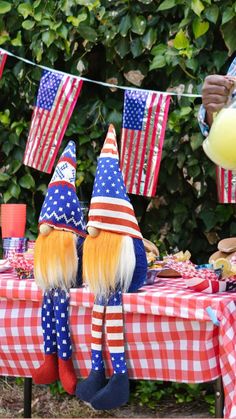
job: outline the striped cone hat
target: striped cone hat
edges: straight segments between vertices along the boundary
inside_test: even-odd
[[[92,197],[89,210],[87,227],[95,227],[99,229],[113,232],[138,238],[142,238],[142,236],[135,216],[133,207],[127,194],[123,178],[119,165],[119,157],[115,130],[112,124],[110,125],[108,131],[98,162],[94,184]]]
[[[39,225],[44,223],[55,228],[73,232],[83,236],[86,236],[86,230],[85,223],[79,200],[76,194],[75,182],[76,176],[76,147],[74,142],[70,141],[64,150],[58,162],[51,180],[48,189],[41,211],[39,219]]]

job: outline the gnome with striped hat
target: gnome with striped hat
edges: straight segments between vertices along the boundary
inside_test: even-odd
[[[44,362],[39,368],[32,371],[32,378],[36,384],[49,384],[60,379],[63,388],[70,394],[74,394],[77,380],[72,361],[72,346],[69,327],[69,289],[82,281],[82,269],[81,265],[82,255],[82,246],[86,233],[82,210],[75,190],[76,162],[75,143],[70,141],[59,159],[49,186],[41,211],[39,219],[39,234],[35,245],[34,268],[36,282],[44,291],[42,306],[42,324],[44,343]]]
[[[92,337],[91,352],[92,368],[87,379],[77,384],[76,393],[77,397],[88,403],[97,410],[110,409],[118,407],[126,403],[129,399],[129,382],[125,355],[123,321],[122,293],[135,291],[145,282],[147,269],[147,261],[141,233],[132,206],[128,197],[120,168],[115,129],[111,124],[100,155],[98,163],[88,218],[87,230],[89,234],[85,240],[83,250],[83,279],[95,296],[95,300],[92,315]],[[103,324],[105,320],[106,326],[106,334],[113,370],[113,374],[107,383],[105,375],[105,368],[102,351]]]

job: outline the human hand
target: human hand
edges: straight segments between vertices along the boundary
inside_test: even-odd
[[[231,76],[213,75],[208,75],[205,79],[202,89],[202,102],[207,112],[208,116],[212,116],[213,113],[218,112],[222,109],[227,102],[234,86],[234,80]]]

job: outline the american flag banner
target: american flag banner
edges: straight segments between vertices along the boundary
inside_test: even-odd
[[[170,95],[166,94],[156,93],[134,90],[126,90],[124,100],[123,122],[121,138],[121,167],[128,193],[147,196],[155,196],[159,170],[169,107],[170,99]]]
[[[226,204],[230,203],[228,204],[236,203],[236,171],[227,170],[218,166],[216,166],[216,173],[217,187],[218,197],[219,203]]]
[[[55,159],[63,137],[71,116],[81,89],[83,81],[77,78],[68,75],[44,70],[40,82],[36,103],[33,112],[30,129],[27,141],[26,148],[23,160],[24,164],[46,173],[51,173]]]
[[[0,79],[2,76],[3,72],[7,57],[7,54],[1,50],[0,51]]]

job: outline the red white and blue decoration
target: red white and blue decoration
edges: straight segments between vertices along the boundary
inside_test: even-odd
[[[82,86],[83,81],[78,78],[73,77],[59,73],[44,70],[40,83],[36,104],[33,113],[23,163],[27,165],[43,172],[51,173],[59,148],[77,100]]]
[[[76,147],[74,142],[70,141],[66,147],[59,160],[48,188],[44,203],[42,207],[39,219],[39,225],[44,223],[55,228],[61,229],[74,232],[80,235],[86,235],[85,225],[82,211],[79,200],[76,194],[75,184],[76,174]]]
[[[119,158],[116,137],[116,133],[113,125],[110,125],[98,162],[92,197],[88,217],[88,227],[95,227],[99,229],[110,231],[138,238],[142,238],[142,236],[136,219],[132,205],[127,194],[123,178],[119,165]]]
[[[7,57],[7,54],[0,50],[0,79],[2,76],[3,72]]]
[[[126,90],[124,99],[123,122],[121,141],[121,168],[123,173],[127,191],[129,193],[151,197],[156,195],[156,190],[166,126],[170,100],[170,95],[136,90]]]

